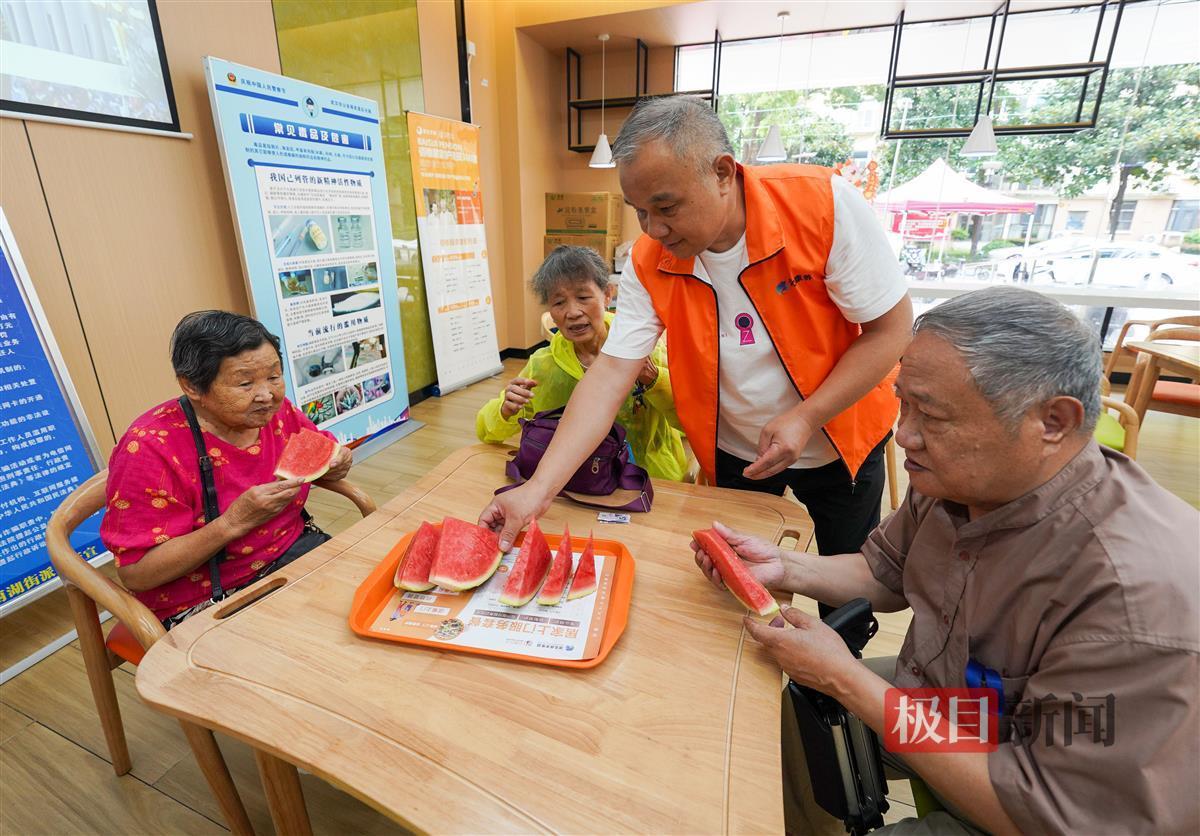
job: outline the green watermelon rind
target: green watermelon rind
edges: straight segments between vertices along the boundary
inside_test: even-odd
[[[479,575],[471,578],[454,578],[444,574],[444,566],[439,570],[439,557],[443,544],[447,542],[446,535],[448,527],[457,528],[461,526],[463,531],[473,532],[478,544],[487,545],[481,538],[486,535],[494,541],[495,535],[478,526],[450,517],[443,519],[442,532],[429,579],[443,589],[454,592],[460,592],[480,586],[492,577],[499,566],[504,553],[491,544],[491,548],[495,548],[494,558]]]
[[[298,474],[277,463],[273,476],[285,480],[298,479],[305,483],[313,482],[321,478],[328,471],[342,446],[321,433],[303,428],[289,438],[280,457],[281,462],[287,455],[288,447],[294,439],[303,438],[306,433],[311,434],[332,442],[333,445],[323,467],[317,468],[310,468],[307,474]]]
[[[504,589],[498,599],[500,603],[506,606],[517,608],[525,606],[537,596],[550,572],[554,559],[552,555],[541,578],[537,580],[536,584],[531,585],[529,594],[523,598],[508,597],[508,586],[516,576],[515,573],[511,573]],[[550,553],[549,547],[535,520],[526,534],[522,549],[513,565],[514,571],[524,558],[527,558],[526,546],[531,546],[531,541],[534,536],[539,536],[548,553]]]
[[[477,577],[461,584],[457,581],[441,576],[436,576],[431,572],[430,579],[437,586],[452,592],[461,592],[478,587],[490,579],[500,565],[504,553],[497,550],[494,560],[488,569]]]

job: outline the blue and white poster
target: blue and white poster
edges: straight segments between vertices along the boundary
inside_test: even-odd
[[[371,436],[409,418],[390,215],[377,103],[373,101],[207,56],[206,78],[254,315],[282,340],[288,396],[320,427],[347,443]]]
[[[45,529],[50,516],[69,493],[97,472],[95,445],[21,259],[7,222],[0,210],[0,241],[4,253],[0,271],[0,615],[59,585],[45,545]],[[77,553],[97,564],[110,558],[99,538],[100,512],[79,525],[71,539]]]

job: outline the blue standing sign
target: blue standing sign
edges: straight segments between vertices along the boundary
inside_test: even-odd
[[[376,102],[208,56],[205,60],[206,77],[249,292],[256,317],[282,339],[288,395],[320,428],[331,432],[344,444],[374,435],[408,419],[408,403],[392,235],[378,109]]]
[[[60,585],[45,546],[46,525],[52,513],[68,494],[98,471],[96,447],[7,222],[0,209],[0,243],[4,252],[0,272],[0,615]],[[71,542],[79,554],[97,564],[110,558],[99,539],[100,512],[77,527]]]

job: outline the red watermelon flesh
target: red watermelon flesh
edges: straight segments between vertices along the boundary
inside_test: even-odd
[[[593,538],[591,533],[581,555],[572,580],[568,600],[572,600],[585,597],[595,592],[597,584]]]
[[[559,548],[537,599],[539,604],[549,606],[558,604],[570,575],[573,562],[573,551],[568,526],[564,531]]]
[[[394,581],[396,587],[411,591],[421,592],[432,588],[436,585],[429,578],[439,538],[439,530],[427,522],[423,522],[410,541],[403,557],[397,568]]]
[[[503,553],[499,550],[497,534],[486,528],[448,517],[443,520],[441,533],[436,546],[433,564],[428,580],[441,587],[453,591],[462,591],[476,587],[484,583],[492,576],[499,565]]]
[[[550,548],[535,519],[525,535],[518,557],[510,570],[503,590],[499,598],[500,603],[514,607],[524,606],[536,595],[546,579],[552,560]]]
[[[778,604],[768,590],[752,575],[747,567],[725,540],[715,529],[693,531],[693,536],[712,560],[717,568],[726,587],[747,609],[761,617],[772,615],[779,610]]]
[[[274,475],[282,479],[299,479],[305,482],[312,482],[322,477],[328,470],[339,449],[338,443],[333,439],[323,434],[303,427],[289,438],[277,463]]]

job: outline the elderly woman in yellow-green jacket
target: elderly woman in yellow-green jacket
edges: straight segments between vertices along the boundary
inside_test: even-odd
[[[532,291],[547,308],[557,328],[549,346],[535,352],[515,379],[495,398],[484,404],[477,416],[477,435],[481,441],[495,443],[503,441],[520,431],[519,419],[565,406],[575,386],[598,355],[605,342],[612,316],[606,309],[614,291],[606,266],[598,254],[589,248],[559,246],[551,252],[532,278]],[[648,360],[632,391],[617,414],[617,422],[624,426],[635,461],[654,478],[681,481],[687,473],[688,463],[674,407],[664,345],[660,342]]]

